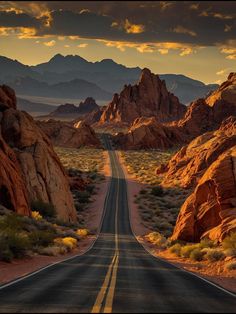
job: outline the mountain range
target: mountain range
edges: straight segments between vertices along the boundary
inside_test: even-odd
[[[7,84],[16,90],[17,95],[25,94],[24,95],[38,96],[83,99],[87,97],[92,97],[98,100],[111,100],[112,94],[121,90],[125,84],[134,84],[139,78],[141,71],[140,67],[129,68],[123,65],[117,63],[110,59],[105,59],[98,62],[90,62],[77,55],[70,55],[64,56],[57,54],[47,62],[32,66],[25,65],[17,61],[6,57],[0,56],[0,66],[1,70],[0,77],[0,83]],[[217,88],[218,84],[211,84],[207,85],[200,81],[178,74],[161,74],[160,78],[165,80],[168,90],[178,96],[181,103],[187,104],[199,97],[204,97],[209,93]]]

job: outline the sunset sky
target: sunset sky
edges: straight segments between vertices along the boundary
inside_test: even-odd
[[[129,66],[149,67],[154,73],[181,73],[208,83],[224,81],[229,72],[236,71],[236,2],[218,1],[208,1],[204,2],[194,1],[187,2],[163,1],[108,1],[95,2],[91,1],[42,1],[38,2],[24,1],[0,1],[0,55],[15,59],[26,64],[33,65],[46,61],[57,53],[66,54],[77,54],[90,61],[97,61],[110,58],[119,63]]]

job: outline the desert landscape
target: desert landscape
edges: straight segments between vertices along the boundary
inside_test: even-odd
[[[223,28],[222,44],[210,41],[212,32],[201,34],[201,21],[210,29],[214,20],[235,22],[236,7],[234,2],[221,2],[221,12],[214,2],[211,7],[201,2],[152,1],[148,2],[90,2],[76,1],[67,5],[65,1],[57,2],[21,2],[0,1],[0,35],[6,52],[12,41],[17,45],[27,41],[36,55],[27,56],[25,49],[17,51],[19,60],[11,52],[0,55],[0,182],[0,312],[101,313],[144,313],[214,312],[235,313],[236,305],[236,98],[235,43],[230,34],[236,24],[216,25]],[[172,18],[180,23],[177,12],[182,10],[196,20],[196,32],[179,25],[165,32],[163,42],[153,42],[155,19],[152,12],[167,18],[159,22],[164,26]],[[225,64],[217,50],[209,63],[209,70],[204,68],[205,58],[200,55],[213,46],[227,59]],[[73,43],[86,52],[81,55],[64,53],[64,49],[74,54]],[[77,31],[80,22],[92,35]],[[142,24],[143,12],[148,16],[149,24]],[[167,41],[171,33],[179,43]],[[130,22],[132,9],[137,20]],[[185,37],[191,38],[197,42],[188,42]],[[226,67],[219,71],[220,62]],[[161,59],[153,59],[156,52]],[[142,36],[150,36],[150,42]],[[120,52],[112,56],[112,50]],[[189,22],[184,14],[183,21]]]

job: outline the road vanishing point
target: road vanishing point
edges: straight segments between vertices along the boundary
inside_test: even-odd
[[[129,217],[129,209],[127,197],[127,187],[125,177],[115,151],[112,147],[108,136],[104,135],[105,146],[109,153],[112,175],[104,206],[104,213],[100,232],[96,241],[89,251],[82,255],[74,257],[50,266],[4,286],[0,287],[0,313],[7,313],[124,313],[232,313],[236,313],[236,296],[202,279],[191,273],[178,268],[149,254],[136,239],[132,232]]]

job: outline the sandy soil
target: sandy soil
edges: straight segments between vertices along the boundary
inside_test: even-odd
[[[236,271],[226,271],[224,267],[226,263],[225,261],[215,262],[217,263],[211,263],[206,261],[200,262],[194,262],[190,260],[177,257],[167,251],[162,251],[158,250],[155,246],[148,242],[146,240],[143,236],[151,232],[152,231],[148,229],[143,225],[141,217],[139,214],[138,206],[135,202],[135,195],[138,194],[141,189],[145,187],[145,185],[141,184],[136,180],[134,176],[130,175],[127,171],[124,160],[121,156],[120,151],[117,154],[125,174],[126,179],[127,179],[128,197],[130,212],[131,225],[134,233],[137,239],[151,254],[155,256],[163,259],[178,267],[189,271],[195,273],[200,276],[232,292],[236,293]]]
[[[97,193],[95,196],[93,201],[87,211],[85,217],[85,224],[88,229],[94,232],[95,235],[92,235],[82,239],[78,243],[78,247],[70,253],[60,256],[56,257],[48,256],[36,255],[32,257],[18,260],[15,260],[11,263],[0,262],[0,285],[9,282],[18,278],[26,275],[52,264],[69,258],[74,256],[81,255],[87,251],[93,244],[97,237],[97,232],[99,232],[99,228],[103,212],[103,208],[106,195],[108,187],[111,177],[111,172],[109,158],[108,153],[104,150],[104,162],[105,160],[104,168],[102,172],[105,176],[105,181],[96,185],[97,189]]]

